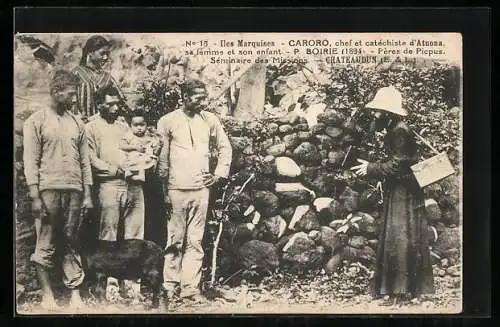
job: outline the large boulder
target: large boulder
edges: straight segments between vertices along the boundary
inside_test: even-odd
[[[244,132],[244,122],[238,119],[228,116],[224,116],[222,119],[224,127],[229,132],[227,133],[233,136],[241,136]]]
[[[316,146],[309,142],[302,142],[293,152],[293,156],[294,154],[295,159],[304,164],[309,165],[316,165],[320,163],[321,159],[319,152]]]
[[[283,206],[287,207],[297,205],[301,205],[308,204],[310,203],[312,199],[312,195],[308,190],[304,189],[300,190],[292,191],[276,192],[276,193],[280,200],[280,205]]]
[[[349,217],[349,225],[350,227],[348,231],[348,235],[360,235],[364,236],[368,238],[376,238],[378,234],[378,224],[376,220],[370,215],[366,213],[361,212],[357,212]],[[337,230],[339,225],[335,226],[331,225],[340,221],[341,220],[336,220],[330,224],[330,228],[331,227]]]
[[[376,258],[376,254],[374,250],[370,247],[366,245],[360,249],[349,246],[344,247],[343,254],[344,252],[344,257],[346,260],[353,261],[359,261],[363,263],[370,263],[368,264],[374,263]]]
[[[279,127],[279,132],[283,134],[287,134],[293,132],[294,129],[292,125],[288,124],[284,124],[280,126]]]
[[[257,189],[262,190],[273,191],[275,186],[274,180],[268,176],[260,174],[258,175],[257,175],[253,184],[253,187]]]
[[[331,228],[327,226],[321,226],[319,230],[321,236],[320,239],[320,243],[318,243],[326,248],[324,249],[329,249],[330,253],[337,253],[338,251],[342,246],[341,242],[337,235],[336,231]]]
[[[295,130],[293,131],[300,132],[304,132],[309,130],[309,127],[307,123],[301,123],[294,125],[293,129]]]
[[[269,155],[265,157],[268,161],[263,160],[261,164],[260,163],[259,175],[263,175],[270,178],[274,178],[276,176],[277,172],[277,167],[275,161],[276,160],[270,159],[275,157]]]
[[[264,123],[258,120],[253,120],[245,122],[244,127],[244,132],[243,130],[244,135],[257,139],[261,137],[264,133],[265,129]]]
[[[271,146],[268,148],[267,148],[266,152],[268,155],[272,155],[276,157],[278,157],[284,155],[286,150],[286,145],[283,143],[279,143],[281,144],[276,144]]]
[[[318,172],[322,169],[318,166],[312,166],[300,165],[301,171],[302,172],[301,176],[301,180],[306,186],[311,184],[317,176]]]
[[[307,232],[312,230],[316,230],[320,228],[321,226],[319,222],[318,215],[313,208],[310,208],[293,226],[291,229],[297,231],[303,231]]]
[[[336,231],[346,222],[342,219],[335,219],[330,222],[328,226],[334,230]]]
[[[343,211],[341,203],[333,198],[323,197],[321,198],[317,198],[313,203],[318,213],[318,218],[321,225],[328,225],[332,221],[336,219],[340,219],[343,215]]]
[[[268,149],[272,147],[273,145],[277,145],[276,144],[274,141],[274,137],[270,137],[260,141],[256,147],[261,154],[268,154]],[[281,143],[280,141],[279,143]]]
[[[284,143],[287,150],[292,150],[296,148],[300,143],[301,142],[299,138],[297,133],[292,133],[290,134],[284,135],[282,139],[283,139],[283,143]]]
[[[286,265],[299,266],[304,269],[316,267],[324,260],[324,248],[316,245],[314,241],[310,239],[306,233],[300,232],[293,235],[284,246],[282,249],[282,258]]]
[[[291,233],[293,234],[286,234],[274,245],[276,249],[279,253],[282,253],[284,248],[296,233]]]
[[[366,245],[368,245],[367,239],[363,236],[357,235],[349,238],[348,245],[348,246],[359,249],[363,248]]]
[[[301,170],[299,166],[297,165],[293,159],[286,157],[277,157],[275,160],[277,175],[280,176],[293,178],[297,177],[301,175]]]
[[[339,196],[339,200],[343,203],[344,209],[349,213],[355,212],[359,210],[360,208],[360,194],[349,187],[346,187],[346,188],[343,193]]]
[[[231,136],[229,137],[232,148],[235,153],[242,153],[248,155],[253,154],[253,142],[251,138],[247,137],[241,137]]]
[[[446,257],[450,251],[454,251],[461,248],[461,243],[460,228],[456,227],[457,228],[445,228],[440,231],[438,229],[438,239],[432,247],[434,253],[435,253],[441,257]]]
[[[357,223],[359,227],[359,233],[366,236],[370,238],[375,237],[378,235],[378,225],[375,219],[375,218],[370,215],[369,214],[361,212],[357,214],[361,216],[361,219]]]
[[[260,223],[259,230],[257,234],[257,238],[263,241],[273,243],[277,242],[284,234],[287,227],[287,223],[281,216],[277,215],[275,216],[266,218]]]
[[[310,210],[310,206],[308,205],[300,205],[295,208],[292,218],[290,220],[288,227],[290,230],[294,230],[297,223],[302,217],[303,216]]]
[[[309,141],[312,137],[313,136],[312,132],[308,131],[299,131],[297,134],[299,140],[302,141]]]
[[[441,220],[442,216],[441,210],[436,200],[432,199],[433,198],[429,198],[425,200],[425,209],[427,214],[427,218],[429,222],[436,222]]]
[[[460,215],[459,211],[457,207],[448,207],[443,209],[442,214],[442,220],[447,226],[452,227],[458,226],[460,223]]]
[[[294,113],[290,113],[286,115],[278,118],[277,122],[281,125],[287,124],[292,125],[293,125],[299,122],[300,118],[299,116]]]
[[[327,197],[333,195],[335,188],[335,174],[324,171],[318,173],[316,178],[312,182],[311,188],[315,191],[318,196],[323,197]]]
[[[332,220],[335,220],[344,218],[346,211],[343,204],[339,201],[335,199],[329,204],[328,209],[328,210],[332,217]]]
[[[254,205],[261,214],[265,217],[269,217],[278,214],[280,206],[279,202],[279,198],[273,193],[269,191],[265,190],[257,190],[253,192]]]
[[[250,223],[241,223],[229,229],[229,233],[231,238],[231,245],[236,248],[249,241],[254,239],[257,235],[257,231],[254,224]]]
[[[313,204],[317,212],[320,212],[325,209],[328,209],[331,202],[335,200],[334,199],[329,197],[319,197],[314,200]]]
[[[237,261],[242,269],[255,271],[269,273],[274,272],[279,265],[279,257],[275,247],[270,243],[265,242],[258,240],[252,240],[243,244],[237,251]]]
[[[288,223],[290,222],[295,212],[295,208],[294,206],[290,206],[281,209],[279,215],[284,218],[287,222]]]
[[[326,125],[322,123],[317,123],[317,124],[311,127],[311,132],[316,135],[321,134],[324,132]]]
[[[339,251],[339,253],[334,254],[331,258],[327,260],[323,266],[323,268],[327,274],[331,275],[337,272],[340,263],[341,263],[343,255]]]

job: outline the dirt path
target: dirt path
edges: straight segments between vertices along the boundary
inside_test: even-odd
[[[414,303],[400,307],[387,307],[379,306],[369,295],[363,294],[345,297],[336,296],[334,291],[335,285],[331,277],[319,276],[311,281],[301,280],[290,282],[276,281],[271,285],[260,285],[256,287],[240,286],[226,290],[237,301],[232,303],[221,299],[198,304],[186,303],[171,303],[168,307],[162,306],[157,309],[149,309],[149,300],[131,304],[131,300],[115,300],[115,303],[98,304],[91,299],[86,300],[88,308],[75,312],[70,311],[66,306],[62,310],[51,312],[43,312],[39,310],[40,293],[28,293],[18,305],[18,313],[22,315],[51,314],[117,314],[121,315],[136,314],[151,314],[155,315],[174,314],[314,314],[376,314],[459,313],[461,309],[461,293],[458,276],[454,278],[449,276],[435,278],[436,294],[434,300],[421,303]],[[276,283],[280,283],[279,287]]]

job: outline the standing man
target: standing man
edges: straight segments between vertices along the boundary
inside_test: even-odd
[[[83,209],[92,208],[90,192],[92,178],[87,141],[83,122],[70,112],[76,101],[78,78],[68,71],[58,70],[54,75],[50,84],[50,90],[52,101],[50,108],[42,109],[31,115],[24,124],[24,170],[32,201],[33,212],[36,216],[35,224],[37,235],[36,247],[31,259],[35,263],[43,293],[41,305],[47,309],[57,307],[50,282],[49,270],[55,266],[55,256],[60,254],[62,259],[63,283],[72,291],[70,306],[76,309],[82,305],[79,288],[84,278],[80,255],[75,250]]]
[[[144,201],[141,184],[128,179],[131,174],[120,167],[123,154],[119,147],[121,139],[126,135],[128,129],[117,122],[120,99],[119,91],[113,87],[107,87],[97,90],[96,101],[100,114],[97,118],[87,123],[86,128],[90,153],[90,161],[96,177],[96,181],[100,213],[99,240],[115,241],[121,236],[125,239],[143,239],[144,233]],[[124,235],[118,235],[118,223],[124,223]]]
[[[162,117],[158,122],[158,132],[164,136],[164,142],[158,164],[158,173],[163,182],[165,202],[169,211],[167,247],[174,247],[179,253],[165,255],[164,286],[168,296],[174,295],[179,285],[181,298],[190,298],[196,301],[202,300],[199,287],[204,252],[202,246],[202,240],[204,232],[209,198],[209,187],[228,177],[232,155],[231,145],[220,121],[214,114],[203,110],[206,106],[207,92],[205,84],[198,80],[191,80],[184,83],[181,87],[183,102],[184,106]],[[216,167],[212,173],[209,168],[209,162],[212,146],[218,155]]]
[[[119,148],[121,139],[126,135],[128,128],[124,125],[117,122],[119,111],[119,105],[122,100],[119,91],[111,85],[98,90],[95,96],[96,103],[100,113],[98,117],[91,121],[85,126],[89,144],[90,160],[96,181],[97,191],[97,197],[99,205],[99,240],[116,241],[120,239],[144,239],[144,199],[142,186],[140,181],[134,181],[129,178],[132,173],[120,167],[124,153]],[[139,284],[133,282],[132,286],[138,295]],[[125,292],[124,283],[120,283],[122,296]],[[113,278],[108,278],[108,285],[117,281]],[[119,232],[119,226],[123,227],[123,232]]]

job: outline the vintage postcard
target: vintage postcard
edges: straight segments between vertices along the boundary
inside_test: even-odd
[[[460,33],[236,33],[80,34],[14,34],[15,236],[15,291],[17,315],[72,314],[381,314],[461,313],[462,307],[462,38]]]

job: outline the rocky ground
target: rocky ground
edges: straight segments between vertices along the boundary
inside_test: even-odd
[[[380,306],[374,301],[369,293],[369,288],[370,279],[365,277],[367,273],[353,268],[355,266],[345,266],[333,275],[324,274],[320,271],[312,272],[300,277],[296,275],[279,273],[265,279],[258,285],[244,283],[236,287],[225,287],[227,293],[234,301],[220,299],[208,300],[202,303],[182,302],[176,302],[162,305],[157,309],[151,309],[149,296],[142,300],[124,299],[112,294],[104,304],[99,304],[92,298],[85,299],[88,309],[76,312],[70,311],[67,307],[67,300],[63,297],[58,300],[63,309],[53,312],[41,311],[39,307],[40,299],[40,291],[28,292],[21,297],[18,302],[18,314],[24,315],[41,314],[191,314],[205,314],[276,313],[300,313],[345,314],[388,313],[393,314],[410,313],[457,313],[461,311],[462,296],[461,289],[461,277],[448,274],[440,274],[440,268],[435,266],[435,277],[436,293],[434,298],[423,302],[414,300],[408,304],[397,307],[388,307]]]

